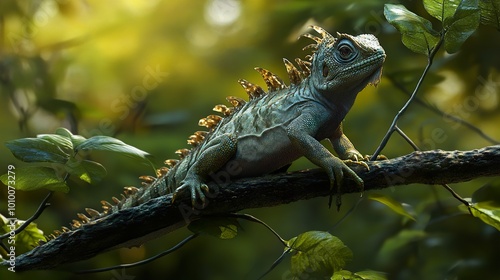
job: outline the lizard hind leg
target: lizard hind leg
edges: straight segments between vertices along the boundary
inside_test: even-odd
[[[202,204],[202,209],[206,204],[206,197],[205,193],[209,191],[209,189],[206,183],[209,175],[217,171],[225,165],[234,155],[237,149],[237,138],[230,134],[222,134],[209,141],[205,149],[197,156],[193,159],[194,163],[189,167],[184,178],[180,183],[179,187],[173,192],[173,201],[184,193],[189,193],[191,197],[192,206],[195,206],[199,200]]]

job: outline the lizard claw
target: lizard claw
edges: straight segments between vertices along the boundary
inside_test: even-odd
[[[187,178],[182,181],[179,187],[174,191],[172,199],[172,203],[181,195],[186,192],[189,192],[191,196],[191,202],[193,206],[197,205],[200,200],[201,202],[201,208],[205,208],[206,204],[205,192],[207,192],[210,190],[206,184],[202,183],[198,179],[194,178]]]
[[[334,160],[331,165],[327,172],[330,179],[330,190],[332,191],[335,186],[336,188],[336,202],[337,210],[339,210],[341,205],[341,188],[343,179],[345,175],[349,177],[354,180],[357,185],[363,190],[364,188],[364,182],[351,168],[347,166],[345,162],[351,162],[363,165],[363,163],[368,167],[365,162],[360,162],[349,160],[345,160],[343,161],[337,158],[333,158]],[[331,192],[329,199],[329,206],[330,208],[332,203],[333,197],[333,192]]]
[[[368,171],[370,170],[369,166],[368,165],[365,161],[356,161],[348,159],[349,160],[344,160],[344,163],[354,165],[359,165],[363,167]]]
[[[377,155],[377,158],[374,160],[388,160],[388,158],[384,155]],[[365,155],[363,159],[365,161],[370,161],[371,155]]]

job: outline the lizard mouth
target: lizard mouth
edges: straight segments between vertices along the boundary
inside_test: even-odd
[[[378,85],[381,79],[382,71],[383,67],[380,67],[371,74],[367,79],[367,84],[371,85],[376,86]]]

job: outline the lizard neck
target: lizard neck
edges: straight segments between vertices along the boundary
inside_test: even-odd
[[[358,93],[363,89],[365,85],[359,85],[353,88],[348,89],[338,88],[333,92],[320,90],[314,87],[313,83],[308,79],[303,82],[305,87],[304,91],[308,93],[312,99],[322,104],[342,119],[349,111],[353,105]]]

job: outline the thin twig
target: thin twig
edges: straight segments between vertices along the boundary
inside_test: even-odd
[[[269,269],[260,276],[257,280],[263,279],[266,275],[270,273],[278,264],[280,264],[286,255],[287,254],[292,250],[291,248],[287,248],[287,249],[283,251],[283,252],[273,263]]]
[[[19,227],[13,232],[17,235],[18,234],[26,228],[32,222],[37,219],[48,206],[50,206],[50,202],[49,204],[48,201],[52,195],[53,195],[54,191],[50,191],[39,206],[36,212]],[[10,232],[9,232],[5,234],[1,236],[0,235],[0,240],[2,240],[10,236]]]
[[[428,57],[428,62],[416,86],[409,99],[396,115],[394,118],[392,123],[384,137],[381,142],[381,143],[373,154],[370,160],[376,160],[378,156],[386,145],[390,138],[393,132],[396,131],[395,127],[397,126],[397,122],[399,119],[408,108],[415,98],[417,93],[421,86],[423,81],[432,65],[433,59],[435,55],[444,41],[444,32],[440,38],[440,39],[434,48],[433,48]]]
[[[416,151],[420,151],[420,148],[412,141],[410,137],[409,137],[396,125],[394,128],[398,134],[404,138],[413,148]]]
[[[243,219],[254,222],[258,223],[264,226],[272,232],[280,241],[285,247],[288,247],[288,245],[287,241],[282,238],[276,231],[264,222],[261,220],[251,215],[247,214],[233,213],[229,213],[231,214],[227,214],[227,216],[232,217]]]
[[[447,119],[449,119],[455,122],[463,125],[473,131],[486,140],[490,142],[495,145],[500,143],[500,141],[498,141],[493,138],[471,123],[465,120],[453,115],[447,113],[427,103],[418,97],[415,97],[414,101],[418,104],[430,110],[430,111],[442,116]],[[386,75],[387,78],[392,82],[395,87],[399,89],[404,93],[410,95],[411,93],[398,81],[391,75]]]
[[[198,233],[189,236],[177,244],[173,247],[165,251],[147,259],[140,261],[132,263],[127,264],[123,264],[115,266],[107,267],[103,268],[86,270],[76,271],[75,274],[85,274],[102,272],[116,269],[133,267],[146,264],[160,258],[173,252],[177,250],[199,235]]]

